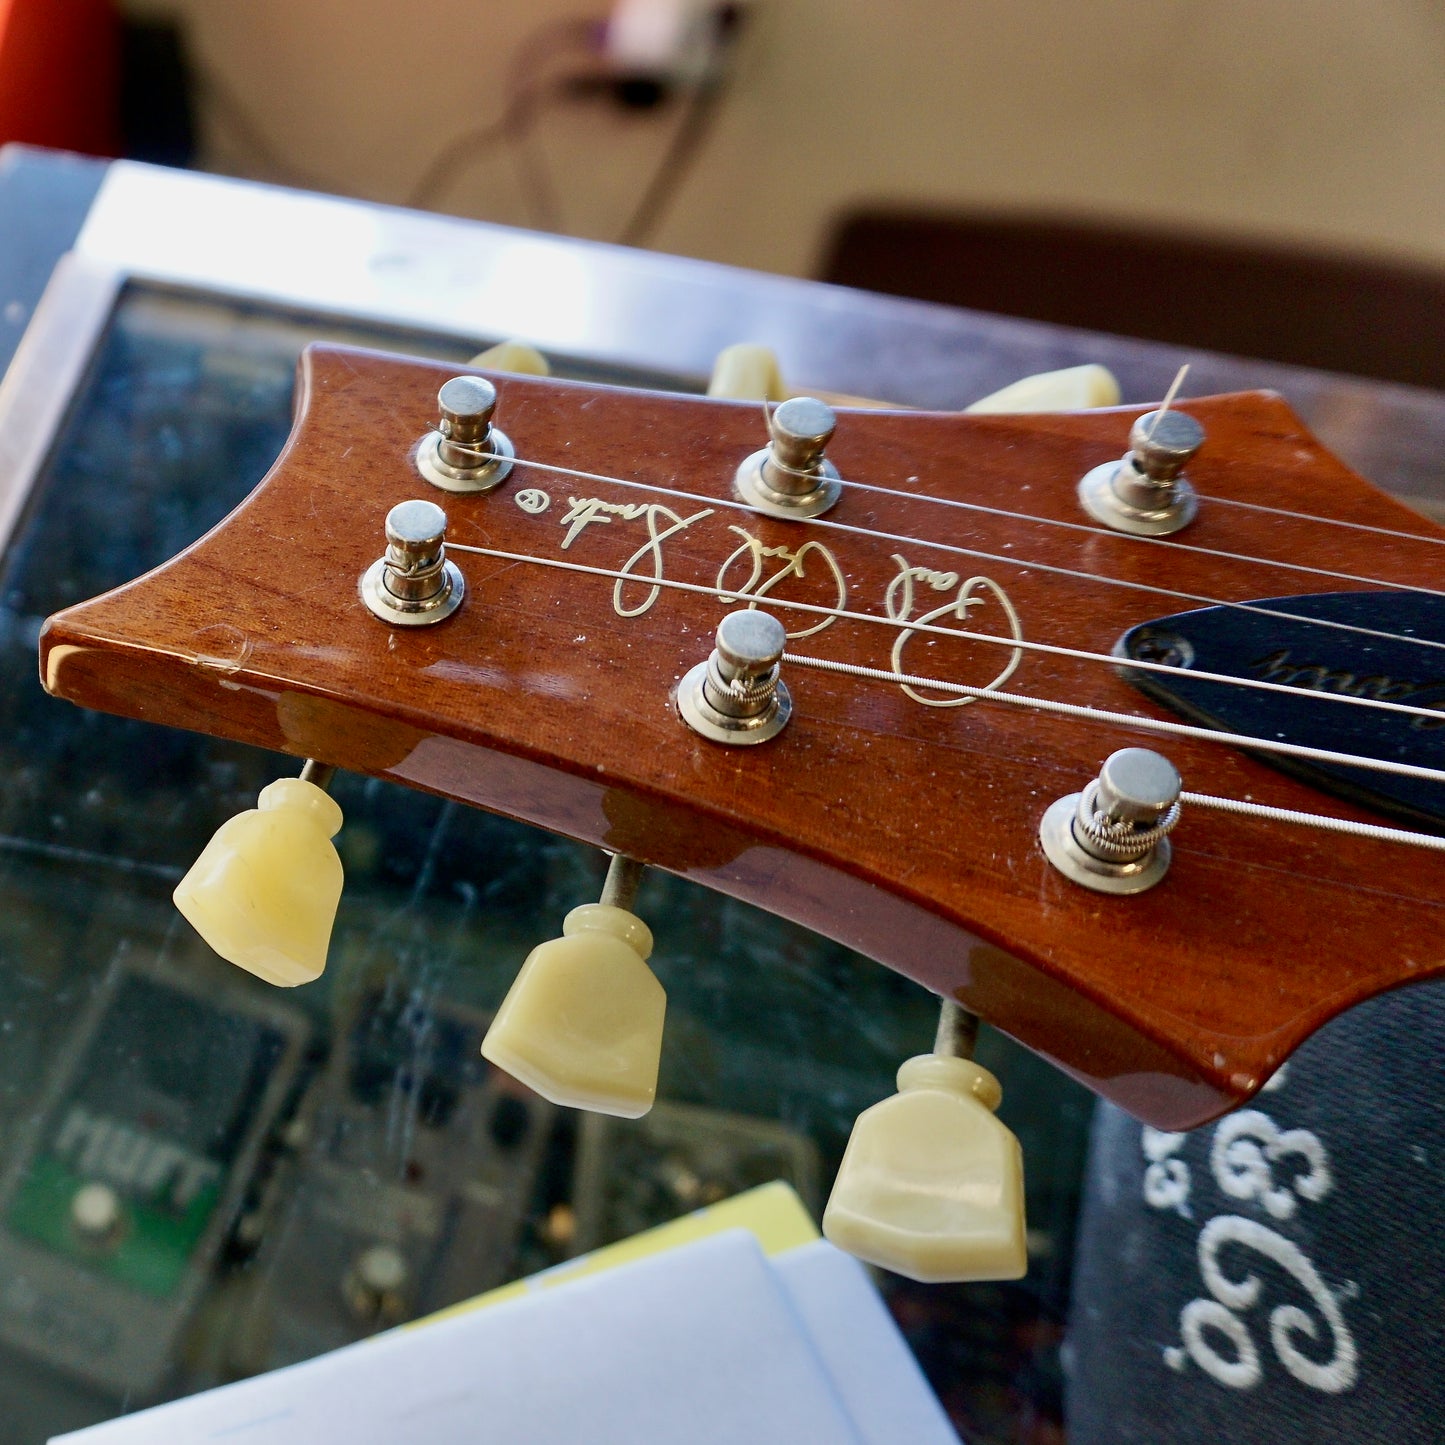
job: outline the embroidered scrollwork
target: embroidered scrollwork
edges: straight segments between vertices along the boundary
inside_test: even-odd
[[[1226,1117],[1214,1132],[1209,1162],[1217,1185],[1228,1197],[1239,1200],[1258,1199],[1272,1217],[1282,1220],[1292,1218],[1298,1207],[1298,1199],[1319,1202],[1334,1184],[1324,1146],[1315,1134],[1305,1129],[1280,1130],[1269,1116],[1258,1110],[1245,1110]],[[1282,1183],[1276,1181],[1275,1168],[1291,1158],[1301,1160],[1306,1168]]]
[[[1279,1304],[1269,1314],[1269,1339],[1279,1360],[1292,1377],[1308,1387],[1333,1395],[1352,1389],[1358,1375],[1358,1351],[1336,1298],[1300,1247],[1264,1223],[1233,1214],[1211,1219],[1199,1236],[1198,1255],[1201,1278],[1212,1299],[1196,1299],[1185,1305],[1180,1317],[1182,1346],[1165,1352],[1166,1361],[1172,1368],[1183,1369],[1187,1357],[1221,1384],[1238,1389],[1252,1388],[1263,1377],[1256,1346],[1242,1315],[1259,1304],[1265,1287],[1259,1274],[1248,1270],[1237,1278],[1226,1271],[1221,1256],[1229,1246],[1251,1251],[1283,1269],[1308,1296],[1313,1312],[1293,1303]],[[1229,1342],[1232,1354],[1221,1353],[1212,1341],[1215,1334]]]

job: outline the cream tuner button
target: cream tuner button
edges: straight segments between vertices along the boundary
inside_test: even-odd
[[[332,840],[342,825],[342,811],[317,781],[328,780],[331,769],[309,763],[302,777],[276,780],[261,791],[256,808],[242,813],[221,826],[174,891],[174,904],[218,955],[273,984],[289,987],[312,981],[323,972],[343,883],[343,869]]]
[[[994,1076],[971,1060],[934,1055],[911,1058],[898,1071],[898,1094],[868,1109],[856,1123],[823,1218],[823,1231],[831,1242],[864,1260],[924,1282],[1015,1279],[1027,1272],[1027,1258],[1021,1151],[1017,1139],[993,1114],[1001,1095]]]
[[[627,910],[598,903],[575,908],[564,921],[563,935],[532,950],[497,1013],[481,1047],[484,1057],[554,1103],[629,1118],[639,1117],[651,1108],[656,1092],[666,1002],[663,988],[646,964],[652,945],[651,933],[643,922]]]

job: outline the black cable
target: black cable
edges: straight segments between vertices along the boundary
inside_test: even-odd
[[[538,119],[553,102],[569,93],[579,77],[572,73],[543,83],[534,72],[563,54],[580,49],[595,55],[606,22],[575,17],[546,23],[522,40],[507,67],[510,78],[501,115],[492,122],[466,130],[446,143],[422,173],[405,203],[416,208],[427,208],[454,183],[460,173],[499,145],[514,146],[514,158],[535,222],[547,229],[557,229],[560,217],[549,177],[539,155],[527,153],[526,144]]]
[[[713,74],[697,82],[689,103],[645,191],[618,234],[619,245],[641,246],[646,245],[696,160],[725,95],[732,69],[731,56],[747,15],[742,5],[727,4],[719,6],[714,17],[717,52]]]
[[[338,189],[335,184],[287,161],[265,135],[235,91],[218,73],[192,61],[189,71],[202,99],[252,154],[266,173],[265,179],[308,190],[335,193]]]
[[[500,117],[461,133],[446,144],[427,167],[404,203],[412,208],[426,208],[451,186],[461,172],[484,156],[497,145],[512,144],[524,139],[545,108],[569,87],[570,81],[555,80],[544,86],[528,86],[514,93]]]
[[[700,151],[726,89],[720,80],[699,83],[645,191],[618,235],[618,243],[631,246],[644,246],[673,199]]]

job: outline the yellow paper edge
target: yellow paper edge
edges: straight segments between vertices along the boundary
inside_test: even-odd
[[[772,1256],[820,1239],[820,1233],[799,1196],[787,1182],[774,1181],[634,1236],[606,1246],[528,1278],[495,1289],[410,1323],[405,1328],[419,1327],[498,1304],[709,1237],[729,1229],[744,1228],[754,1235],[765,1254]]]

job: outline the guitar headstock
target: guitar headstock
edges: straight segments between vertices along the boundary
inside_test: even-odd
[[[760,405],[498,374],[496,420],[517,454],[491,491],[444,491],[446,455],[430,432],[448,367],[343,349],[314,347],[302,361],[296,430],[266,480],[220,527],[148,577],[51,618],[42,637],[42,676],[49,691],[86,706],[218,735],[404,783],[521,819],[689,877],[808,925],[955,999],[1158,1126],[1186,1128],[1245,1098],[1324,1019],[1374,992],[1443,970],[1441,859],[1421,848],[1184,804],[1167,878],[1132,897],[1082,888],[1048,861],[1038,835],[1047,808],[1086,785],[1115,750],[1144,744],[1168,755],[1190,792],[1376,824],[1382,819],[1205,736],[1141,732],[1124,717],[1171,722],[1104,658],[1129,629],[1193,604],[1433,585],[1445,533],[1377,492],[1322,450],[1278,397],[1258,393],[1185,403],[1208,437],[1189,470],[1201,504],[1184,532],[1146,540],[1102,526],[1079,505],[1079,480],[1125,454],[1139,407],[1030,417],[844,410],[826,452],[841,480],[818,516],[766,516],[736,474],[769,439]],[[678,688],[709,656],[722,617],[756,605],[784,624],[787,725],[756,746],[730,747],[696,731],[679,712]],[[435,626],[375,615],[362,580],[384,554],[387,514],[413,498],[445,510],[447,557],[462,579],[454,610]],[[1070,704],[1083,715],[1002,703],[917,679]]]

